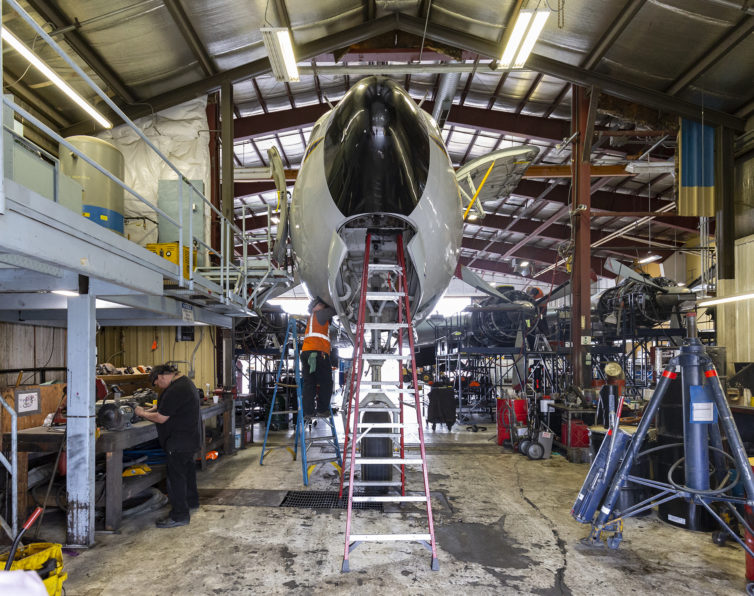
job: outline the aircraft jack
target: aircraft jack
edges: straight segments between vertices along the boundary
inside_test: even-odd
[[[414,340],[407,286],[407,277],[402,233],[398,232],[396,240],[397,263],[370,263],[372,233],[367,230],[363,265],[356,337],[346,413],[346,433],[344,443],[344,465],[340,484],[339,497],[347,484],[347,512],[342,572],[349,572],[349,554],[363,542],[419,542],[432,553],[431,570],[439,570],[429,486],[414,346]],[[362,534],[352,533],[353,503],[402,503],[426,505],[427,529],[426,533],[396,533]],[[420,457],[406,456],[404,408],[415,407],[418,426]],[[405,388],[402,373],[397,381],[380,381],[381,362],[389,359],[410,363],[411,388]],[[420,465],[423,478],[423,493],[406,495],[406,465]],[[398,354],[380,352],[378,338],[382,332],[392,333],[398,331]],[[385,302],[397,302],[395,321],[366,322],[367,310],[380,320]],[[397,495],[370,495],[354,494],[356,486],[364,490],[380,491],[397,490]],[[365,361],[369,362],[373,372],[372,381],[361,381]],[[365,352],[365,333],[372,333],[372,352]],[[398,390],[397,409],[384,391]],[[362,401],[359,396],[362,385],[371,388]],[[392,481],[392,468],[400,470],[400,481]],[[392,458],[395,443],[399,444],[400,458]],[[408,338],[409,352],[404,354],[403,337]],[[355,472],[357,466],[362,471],[357,481]],[[404,400],[405,395],[413,395],[413,401]],[[361,451],[357,457],[357,445]]]
[[[332,408],[329,408],[329,416],[318,416],[317,420],[323,420],[331,433],[312,435],[312,423],[305,420],[303,415],[302,388],[300,369],[300,350],[295,318],[289,317],[284,340],[281,349],[281,356],[277,369],[275,380],[275,387],[268,416],[264,440],[260,457],[260,465],[263,465],[264,459],[272,450],[267,448],[267,442],[274,415],[296,415],[296,423],[295,438],[293,448],[285,447],[296,461],[300,447],[301,453],[303,484],[308,487],[310,475],[319,463],[330,463],[341,474],[343,463],[336,430]],[[289,348],[291,349],[296,382],[297,410],[274,410],[277,399],[278,390],[282,385],[283,364],[287,360]],[[325,445],[333,448],[336,457],[328,457],[324,456],[317,459],[308,459],[308,453],[310,448],[315,445],[321,447]]]
[[[712,506],[724,507],[746,532],[754,533],[739,508],[754,506],[754,475],[713,364],[696,334],[695,313],[687,316],[687,337],[678,356],[672,358],[665,368],[633,438],[614,426],[608,433],[590,469],[571,512],[576,521],[591,524],[590,534],[582,543],[593,546],[602,545],[604,537],[607,547],[616,548],[622,543],[623,520],[661,504],[681,498],[707,511],[729,535],[739,543],[749,555],[754,557],[754,553]],[[671,382],[677,379],[681,382],[684,419],[684,443],[656,447],[638,453]],[[666,482],[634,476],[630,472],[637,458],[659,450],[683,445],[684,457],[675,462],[670,468]],[[621,490],[629,482],[649,487],[657,491],[653,496],[617,512],[616,506]],[[731,490],[740,482],[747,498],[732,495]],[[673,476],[683,463],[686,478],[682,481]],[[715,488],[711,487],[710,451],[713,455]],[[738,475],[731,480],[727,462],[732,462]],[[720,426],[728,441],[729,453],[724,450]]]

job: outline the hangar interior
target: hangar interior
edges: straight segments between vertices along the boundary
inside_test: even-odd
[[[472,594],[739,593],[754,589],[754,474],[754,354],[752,350],[754,213],[754,6],[747,0],[251,0],[6,0],[2,1],[3,81],[0,194],[0,553],[2,594],[117,594],[127,585],[146,594],[424,592],[458,588]],[[178,424],[180,408],[191,408],[196,443],[186,465],[197,474],[199,506],[178,520],[175,451],[163,434]],[[185,376],[193,390],[166,416],[172,384]]]

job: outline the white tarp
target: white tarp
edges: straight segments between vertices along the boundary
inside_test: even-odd
[[[204,180],[205,197],[210,181],[209,129],[206,113],[206,97],[202,97],[136,120],[135,124],[142,130],[147,138],[190,180]],[[157,205],[159,179],[178,179],[175,173],[128,125],[122,125],[97,135],[114,145],[121,151],[125,159],[125,183],[153,204]],[[126,237],[141,245],[157,242],[157,213],[126,191],[124,212]],[[205,205],[205,222],[208,222],[209,207]],[[209,225],[205,223],[204,238],[206,242]],[[193,197],[192,202],[199,203],[198,197]]]

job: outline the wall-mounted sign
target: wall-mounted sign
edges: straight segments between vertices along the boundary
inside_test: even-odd
[[[14,392],[15,398],[15,408],[18,416],[22,416],[41,413],[41,402],[40,391],[38,388],[32,389],[16,388]]]

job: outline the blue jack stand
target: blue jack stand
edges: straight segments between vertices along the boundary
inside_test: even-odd
[[[682,499],[707,510],[725,532],[733,538],[754,558],[754,553],[715,509],[724,508],[747,532],[754,533],[741,511],[745,505],[754,506],[754,476],[714,366],[696,335],[696,314],[688,314],[687,319],[687,336],[678,356],[672,358],[664,370],[635,434],[631,440],[619,429],[615,440],[605,440],[588,474],[572,510],[572,514],[579,522],[591,524],[590,536],[583,541],[591,545],[601,545],[604,537],[609,548],[616,548],[620,545],[624,520],[668,501]],[[665,482],[634,476],[630,472],[637,458],[657,450],[679,446],[675,444],[652,448],[641,453],[639,451],[670,384],[676,380],[681,381],[684,424],[684,456],[671,466]],[[628,481],[655,489],[658,493],[620,512],[615,509],[621,490]],[[747,498],[734,496],[731,490],[740,482]],[[682,464],[686,477],[681,481],[675,474]],[[728,441],[728,451],[724,450],[721,429]],[[737,474],[730,474],[730,467],[736,468]],[[714,472],[710,468],[710,454]],[[716,484],[711,487],[711,476]]]

